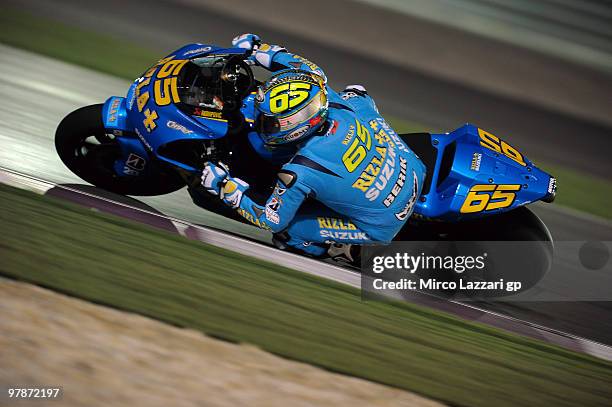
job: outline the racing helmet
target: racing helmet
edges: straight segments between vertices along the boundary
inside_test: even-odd
[[[256,119],[255,124],[255,129],[267,146],[279,146],[302,141],[314,134],[325,123],[328,112],[328,95],[324,79],[315,73],[301,70],[289,69],[277,72],[259,87],[255,100]]]

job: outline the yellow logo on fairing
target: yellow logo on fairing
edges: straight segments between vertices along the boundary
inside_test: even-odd
[[[523,166],[527,166],[522,155],[519,151],[502,140],[496,136],[490,133],[479,128],[478,131],[480,138],[480,145],[498,153],[502,154]]]
[[[519,191],[522,185],[506,185],[482,184],[480,185],[474,185],[470,190],[460,210],[461,213],[475,213],[487,210],[506,208],[512,205],[516,197],[516,193],[511,191]]]
[[[223,119],[222,118],[222,114],[221,112],[207,111],[201,111],[200,117],[201,116],[207,118]]]
[[[171,75],[175,76],[179,73],[182,68],[189,60],[171,60],[163,64],[156,77],[159,79],[165,78]]]
[[[183,67],[190,60],[174,60],[174,55],[161,60],[155,65],[146,71],[135,90],[135,95],[137,107],[139,112],[143,112],[150,98],[149,90],[142,90],[151,84],[152,77],[158,69],[155,82],[153,82],[153,96],[155,103],[159,106],[165,106],[171,103],[176,103],[181,102],[178,93],[178,78],[177,76]],[[148,131],[154,130],[155,125],[146,127]]]
[[[179,103],[180,99],[178,93],[178,78],[177,76],[183,67],[190,60],[171,60],[165,63],[164,63],[157,74],[157,79],[154,83],[154,99],[156,104],[160,106],[165,106],[171,103]]]
[[[155,122],[158,118],[158,115],[156,111],[150,111],[150,109],[146,109],[144,113],[145,117],[144,121],[143,119],[143,124],[147,131],[150,132],[154,130],[157,126]]]
[[[167,78],[163,80],[158,80],[154,82],[154,96],[156,104],[160,106],[164,106],[168,105],[172,102],[176,103],[180,102],[177,86],[178,77],[173,77],[171,78]]]

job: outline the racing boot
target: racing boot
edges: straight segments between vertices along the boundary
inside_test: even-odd
[[[361,259],[361,246],[352,244],[344,243],[331,243],[327,251],[327,256],[335,261],[346,262],[351,264],[357,267],[360,267]]]

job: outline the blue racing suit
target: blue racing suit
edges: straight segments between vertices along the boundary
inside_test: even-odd
[[[292,151],[267,149],[255,132],[248,135],[252,145],[264,158],[283,163],[274,191],[264,202],[246,192],[239,203],[238,213],[252,223],[275,233],[281,232],[287,245],[316,256],[324,255],[329,243],[369,244],[390,242],[409,218],[420,193],[426,170],[420,159],[405,145],[397,134],[380,115],[373,100],[361,86],[352,86],[339,94],[328,88],[329,112],[327,122],[323,129]],[[263,44],[252,56],[259,64],[273,71],[289,68],[308,70],[325,77],[321,68],[302,57],[286,52],[283,48]]]

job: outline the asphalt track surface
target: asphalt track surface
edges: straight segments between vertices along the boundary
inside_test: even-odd
[[[122,95],[129,84],[122,80],[17,49],[0,46],[0,93],[3,97],[0,108],[0,167],[9,169],[57,184],[64,185],[97,196],[105,196],[103,191],[84,186],[82,181],[63,166],[55,152],[53,138],[56,126],[65,115],[78,107],[103,101],[110,95]],[[610,302],[571,302],[571,293],[576,281],[576,260],[568,254],[553,280],[546,287],[551,295],[560,300],[553,302],[493,304],[482,304],[478,306],[534,323],[603,343],[612,344],[612,322],[609,317],[612,306]],[[193,205],[185,189],[169,195],[136,199],[124,198],[128,204],[188,222],[229,232],[269,246],[270,236],[265,232],[254,227],[225,219]],[[535,205],[534,209],[548,225],[557,240],[608,240],[612,233],[611,223],[587,216],[576,215],[551,205]],[[594,271],[590,276],[601,287],[612,287],[612,273]],[[476,309],[477,319],[491,318],[491,314]],[[444,309],[452,312],[456,311],[454,305],[439,305]],[[309,272],[318,273],[317,266]],[[228,241],[235,238],[226,234]]]
[[[232,37],[241,32],[257,32],[268,41],[280,43],[318,63],[324,68],[332,84],[337,87],[352,83],[363,83],[376,100],[383,114],[399,116],[442,130],[451,130],[468,121],[492,131],[537,159],[578,169],[607,178],[612,170],[610,155],[612,128],[511,99],[484,92],[462,84],[448,81],[402,66],[384,63],[368,54],[367,48],[359,53],[347,51],[258,24],[256,17],[247,20],[231,17],[224,13],[173,1],[117,0],[96,1],[70,0],[58,0],[51,2],[44,0],[5,0],[6,4],[26,9],[37,14],[138,43],[165,54],[188,42],[213,42],[227,45]],[[491,42],[486,44],[492,54],[502,49]],[[344,4],[330,2],[329,7],[348,7]],[[435,24],[431,25],[430,34],[435,35]],[[407,16],[406,25],[412,21]]]

